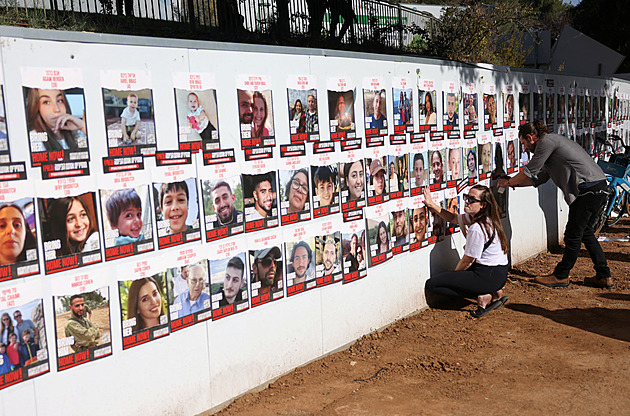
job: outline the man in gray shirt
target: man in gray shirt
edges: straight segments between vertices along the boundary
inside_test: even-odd
[[[606,199],[604,191],[607,186],[606,177],[601,169],[579,145],[563,136],[556,134],[550,134],[548,129],[539,119],[519,126],[519,139],[526,150],[534,153],[529,163],[513,178],[499,180],[498,187],[537,186],[544,183],[550,178],[562,190],[565,200],[570,207],[564,236],[565,248],[563,257],[556,267],[552,275],[535,277],[534,282],[550,287],[565,287],[569,285],[569,273],[577,259],[583,242],[594,264],[596,276],[585,278],[585,285],[609,289],[613,287],[610,271],[604,254],[594,234],[594,225]]]

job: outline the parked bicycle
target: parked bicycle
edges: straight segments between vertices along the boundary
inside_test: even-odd
[[[612,135],[608,138],[621,144],[617,149],[623,148],[623,154],[618,153],[612,153],[607,161],[601,157],[597,162],[607,176],[608,182],[608,187],[605,192],[607,193],[607,201],[603,208],[595,227],[595,233],[599,232],[604,225],[609,226],[617,224],[623,215],[630,212],[630,146],[626,145],[620,137]],[[603,144],[605,149],[610,149],[614,152],[615,148],[609,141],[604,141],[596,139]]]

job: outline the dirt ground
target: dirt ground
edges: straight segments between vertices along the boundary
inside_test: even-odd
[[[583,286],[583,278],[594,274],[589,256],[584,249],[573,272],[570,287],[551,289],[530,282],[533,276],[551,273],[562,252],[560,247],[512,268],[505,291],[511,299],[505,306],[480,319],[473,319],[468,312],[474,308],[473,302],[445,303],[396,322],[379,333],[367,334],[348,349],[313,362],[278,379],[262,391],[242,396],[222,411],[220,415],[483,415],[493,414],[546,415],[617,415],[630,413],[630,281],[630,242],[603,242],[602,246],[608,258],[615,284],[614,290],[597,289]],[[630,220],[626,217],[615,227],[603,230],[602,235],[621,237],[630,235]]]

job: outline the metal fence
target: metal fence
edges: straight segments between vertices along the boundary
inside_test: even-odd
[[[365,0],[0,0],[0,6],[24,9],[40,9],[63,12],[87,13],[114,17],[119,16],[158,20],[188,25],[195,30],[203,30],[237,38],[248,34],[264,43],[266,37],[271,37],[278,43],[295,38],[307,37],[313,40],[335,41],[346,44],[378,43],[388,47],[399,48],[410,41],[410,30],[414,25],[424,26],[431,15],[385,1]]]

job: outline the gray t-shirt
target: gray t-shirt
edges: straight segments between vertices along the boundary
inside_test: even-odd
[[[545,134],[537,143],[535,151],[528,165],[523,168],[523,172],[530,178],[535,186],[541,185],[551,178],[555,185],[562,190],[566,202],[570,205],[579,195],[579,185],[606,180],[606,176],[601,169],[586,152],[581,146],[563,136],[556,134]]]

